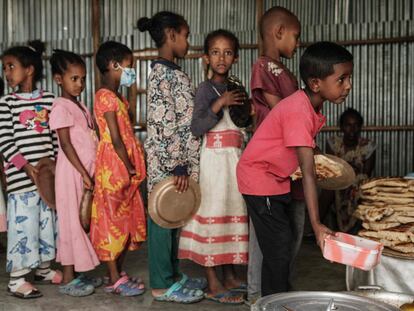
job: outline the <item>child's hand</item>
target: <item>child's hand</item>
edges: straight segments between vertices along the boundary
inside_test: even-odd
[[[187,191],[189,184],[189,176],[185,175],[181,175],[183,176],[174,176],[174,184],[176,187],[176,191],[180,193]]]
[[[324,241],[327,236],[332,235],[336,235],[335,233],[324,225],[320,223],[316,225],[313,228],[318,246],[320,247],[322,252],[323,252],[324,246],[325,241]]]
[[[34,166],[29,163],[26,163],[23,168],[26,173],[28,176],[32,181],[34,184],[35,177],[38,173],[38,169],[34,167]]]
[[[83,182],[84,188],[89,190],[93,190],[94,185],[93,181],[89,175],[85,174],[82,178],[83,178]]]
[[[223,107],[227,106],[238,105],[242,105],[242,103],[245,99],[246,101],[246,94],[237,90],[232,90],[234,91],[228,91],[224,92],[222,96],[220,97],[221,103]]]

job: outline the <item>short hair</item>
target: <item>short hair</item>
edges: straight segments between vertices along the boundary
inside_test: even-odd
[[[340,63],[353,62],[353,56],[348,50],[341,46],[332,42],[318,42],[309,46],[304,52],[300,60],[300,72],[301,78],[306,85],[307,85],[309,79],[314,78],[323,79],[332,74],[333,74],[334,70],[333,66]]]
[[[283,7],[279,6],[274,6],[266,11],[261,18],[259,24],[259,29],[261,38],[264,39],[265,30],[269,27],[270,22],[274,23],[276,22],[286,24],[284,23],[288,23],[292,21],[299,23],[299,21],[296,15],[287,9]]]
[[[0,97],[4,95],[4,90],[5,84],[4,86],[4,81],[0,76]]]
[[[114,61],[120,63],[129,56],[133,54],[132,50],[125,45],[121,43],[113,41],[108,41],[102,44],[101,44],[96,54],[96,64],[101,74],[103,74],[108,71],[109,62]]]
[[[59,74],[64,74],[64,73],[67,69],[69,64],[77,64],[83,66],[85,69],[86,67],[85,63],[81,56],[75,53],[58,49],[54,49],[50,60],[52,75]]]
[[[344,123],[346,118],[352,116],[350,117],[355,117],[360,126],[362,127],[363,123],[363,118],[361,114],[355,109],[351,108],[348,108],[340,115],[339,122],[340,127],[342,127]]]
[[[219,29],[209,33],[205,39],[204,44],[204,52],[207,56],[211,43],[213,42],[213,40],[219,37],[223,37],[227,39],[232,42],[233,46],[234,53],[237,58],[238,55],[240,46],[239,41],[235,34],[227,30],[223,29]]]
[[[12,47],[8,49],[2,54],[2,58],[6,56],[12,56],[16,58],[24,68],[27,68],[33,65],[34,69],[34,74],[33,79],[35,83],[43,79],[43,63],[42,56],[45,50],[45,45],[42,41],[38,40],[33,41],[29,41],[27,46],[18,46]]]
[[[140,18],[137,22],[137,28],[142,32],[149,31],[151,37],[155,43],[157,48],[159,48],[165,43],[166,39],[165,30],[168,29],[173,29],[178,32],[180,31],[182,27],[187,26],[188,28],[188,24],[184,17],[178,14],[172,12],[166,11],[162,11],[155,14],[152,18],[144,17]]]

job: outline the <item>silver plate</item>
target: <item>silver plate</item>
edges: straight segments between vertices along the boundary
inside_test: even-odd
[[[400,311],[400,309],[390,305],[367,298],[342,293],[326,292],[316,292],[293,292],[277,294],[264,297],[258,300],[251,308],[252,311],[286,311],[286,307],[294,311],[326,311],[328,305],[331,299],[334,299],[334,304],[336,308],[330,310],[343,311]]]

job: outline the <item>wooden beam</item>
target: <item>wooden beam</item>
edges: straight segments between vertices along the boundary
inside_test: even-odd
[[[100,0],[91,0],[92,2],[92,25],[93,47],[93,55],[97,55],[96,54],[101,43],[100,22]],[[95,82],[95,91],[99,89],[100,85],[100,73],[97,67],[98,66],[94,66]]]
[[[257,37],[258,55],[260,56],[262,53],[262,39],[260,33],[260,20],[264,13],[264,1],[262,0],[256,0],[256,13],[257,29],[256,34],[257,32]]]

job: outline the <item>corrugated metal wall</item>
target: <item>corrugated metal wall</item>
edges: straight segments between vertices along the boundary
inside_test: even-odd
[[[345,104],[337,107],[327,104],[325,111],[330,126],[336,125],[339,114],[348,106],[356,107],[363,115],[367,126],[380,126],[413,125],[414,86],[414,42],[407,43],[358,44],[347,47],[355,56],[354,89]],[[101,28],[102,40],[112,39],[120,41],[137,50],[154,47],[147,33],[140,33],[135,27],[136,20],[143,16],[151,16],[159,10],[170,10],[186,16],[191,29],[190,44],[199,47],[208,32],[221,27],[229,29],[236,33],[242,44],[256,44],[256,1],[249,0],[101,0]],[[414,2],[410,0],[264,0],[264,9],[278,4],[291,10],[300,18],[302,25],[302,42],[311,42],[322,40],[343,41],[410,36],[414,36]],[[81,54],[92,54],[91,0],[0,0],[0,15],[2,27],[0,31],[0,52],[10,45],[23,44],[30,39],[41,39],[47,43],[47,56],[55,48],[69,49]],[[363,134],[374,139],[378,145],[376,175],[402,175],[414,168],[413,131],[405,131],[370,131]],[[240,60],[233,70],[248,86],[251,66],[258,55],[257,49],[249,48],[241,51]],[[188,58],[180,63],[196,85],[205,78],[200,58]],[[88,82],[82,99],[91,107],[94,90],[93,58],[87,55]],[[150,60],[140,60],[137,65],[139,73],[138,86],[145,90]],[[139,94],[137,108],[138,121],[144,122],[146,115],[145,94]],[[51,78],[47,64],[43,87],[58,93],[57,89]],[[304,48],[300,48],[294,59],[287,61],[288,66],[298,77],[298,60]],[[325,132],[318,138],[321,145],[332,132]],[[196,54],[200,51],[189,51]]]

